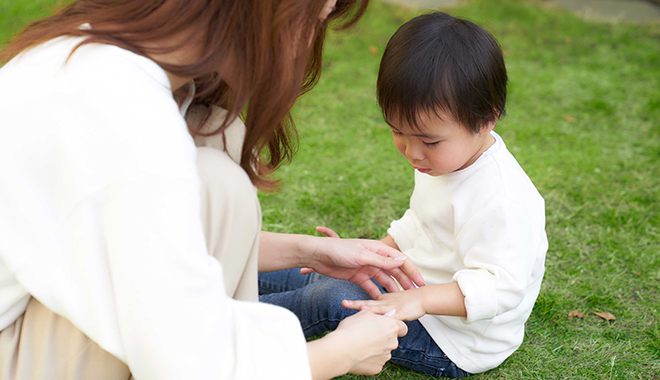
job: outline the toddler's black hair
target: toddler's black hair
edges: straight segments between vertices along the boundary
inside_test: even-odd
[[[416,17],[399,28],[388,43],[381,61],[377,85],[378,101],[387,122],[393,122],[395,117],[400,122],[406,122],[413,127],[419,129],[419,112],[437,113],[441,111],[451,116],[464,127],[476,133],[487,123],[503,117],[505,113],[507,75],[501,48],[495,39],[481,27],[469,21],[457,18],[441,12],[435,12]]]

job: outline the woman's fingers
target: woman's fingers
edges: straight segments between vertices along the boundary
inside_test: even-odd
[[[424,280],[421,274],[412,261],[407,259],[407,256],[403,255],[406,258],[401,266],[388,270],[387,271],[393,275],[402,286],[405,290],[414,289],[413,281],[417,286],[424,286],[425,284]],[[399,260],[400,258],[403,256],[399,256]]]
[[[357,245],[363,249],[363,254],[357,257],[358,263],[360,265],[372,266],[381,269],[388,270],[402,266],[406,260],[408,258],[400,252],[388,247],[391,250],[397,253],[391,256],[381,253],[384,251],[379,251],[376,246],[383,243],[377,242],[367,242],[363,241]],[[392,253],[388,251],[385,253]]]
[[[398,341],[397,336],[403,336],[407,331],[407,327],[400,322],[392,318],[375,315],[374,313],[362,311],[354,315],[343,320],[333,334],[343,330],[349,333],[344,337],[344,350],[349,350],[354,353],[353,357],[361,358],[356,362],[351,364],[350,373],[366,375],[374,375],[381,371],[382,367],[391,357],[391,351],[395,349],[398,345]]]
[[[367,280],[359,284],[374,300],[380,297],[382,294],[378,286],[371,281],[371,279],[367,279]]]
[[[333,230],[327,227],[323,226],[317,226],[316,229],[317,232],[326,236],[327,237],[336,238],[340,238],[340,236]]]
[[[397,320],[399,329],[398,336],[398,337],[402,337],[406,335],[408,331],[408,328],[406,324],[402,321],[398,321]]]
[[[343,239],[339,245],[334,245],[329,256],[335,260],[340,259],[334,263],[341,267],[349,268],[372,267],[391,272],[404,289],[414,289],[413,281],[418,286],[424,286],[424,281],[421,274],[410,260],[402,253],[398,250],[387,245],[380,241],[364,239],[354,240],[347,240]],[[324,226],[317,226],[315,231],[328,237],[340,239],[340,237],[335,231],[328,227]],[[390,287],[386,287],[391,291],[397,291]],[[356,245],[350,248],[350,244]],[[387,281],[384,277],[380,278]]]
[[[405,256],[400,251],[389,246],[379,241],[375,240],[363,240],[361,243],[363,247],[369,251],[374,253],[384,258],[388,259],[387,262],[391,262],[392,267],[396,267],[400,266],[400,262],[405,260]],[[397,258],[400,258],[397,260],[392,262],[390,261]],[[389,269],[388,267],[383,269]],[[400,257],[403,256],[403,258]]]
[[[416,288],[415,286],[410,278],[399,268],[394,268],[386,272],[389,276],[394,277],[399,283],[404,290],[408,290]],[[396,291],[399,291],[398,286]],[[393,292],[389,290],[389,288],[388,291]]]
[[[382,271],[379,271],[374,274],[373,278],[380,284],[389,292],[391,293],[400,291],[396,283],[392,277],[388,274]]]
[[[412,262],[411,260],[406,260],[402,266],[398,268],[403,271],[407,277],[413,281],[417,286],[424,286],[425,282],[421,274]]]
[[[425,285],[424,279],[419,271],[408,257],[399,251],[378,241],[367,241],[360,244],[367,250],[372,253],[376,253],[376,255],[363,255],[362,262],[363,265],[371,265],[387,271],[393,270],[398,267],[403,273],[401,278],[407,277],[418,286]],[[402,284],[405,290],[408,288]],[[395,276],[401,282],[399,277]]]

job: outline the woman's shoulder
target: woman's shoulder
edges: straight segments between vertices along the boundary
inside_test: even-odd
[[[118,46],[101,43],[89,43],[81,46],[71,55],[63,68],[67,72],[83,74],[88,74],[87,80],[111,83],[118,82],[124,84],[130,82],[136,84],[150,84],[171,96],[170,83],[164,70],[150,59]]]
[[[113,166],[104,172],[131,173],[140,172],[180,176],[188,176],[194,172],[194,145],[170,89],[167,77],[162,69],[151,60],[115,46],[96,44],[83,45],[67,60],[72,50],[82,39],[60,38],[34,48],[17,57],[0,71],[0,133],[5,139],[0,144],[20,156],[23,151],[49,152],[54,149],[75,157],[65,161],[82,164],[96,163],[104,167]]]
[[[154,91],[159,91],[169,95],[171,92],[166,72],[152,60],[117,46],[101,43],[90,43],[81,45],[85,38],[64,36],[49,41],[25,51],[10,61],[0,71],[0,83],[6,96],[11,94],[12,98],[17,100],[34,98],[46,94],[75,95],[80,88],[102,91],[114,91],[130,86],[152,87]]]

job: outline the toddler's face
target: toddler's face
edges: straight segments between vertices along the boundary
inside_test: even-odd
[[[399,124],[388,122],[392,130],[394,143],[399,151],[415,169],[432,176],[438,176],[466,168],[476,161],[478,157],[490,147],[495,141],[489,132],[493,129],[495,122],[484,126],[479,133],[475,133],[462,126],[446,113],[438,112],[440,118],[434,114],[421,114],[418,121],[422,130],[417,130],[403,122]]]

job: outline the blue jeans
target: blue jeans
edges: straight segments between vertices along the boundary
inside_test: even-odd
[[[358,300],[371,299],[367,292],[359,286],[348,281],[334,279],[316,273],[301,275],[298,269],[286,270],[259,274],[259,284],[260,302],[273,304],[289,309],[299,318],[305,337],[309,338],[335,329],[343,319],[358,312],[341,306],[341,300]],[[392,362],[416,371],[433,376],[464,377],[470,375],[456,366],[436,344],[418,320],[407,322],[408,334],[400,338],[398,348],[392,352]],[[382,293],[387,291],[377,283]]]

